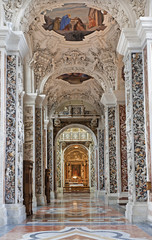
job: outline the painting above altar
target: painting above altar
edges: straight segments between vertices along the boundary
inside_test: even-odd
[[[71,3],[72,4],[64,4],[62,8],[57,8],[52,11],[47,9],[40,14],[44,15],[44,19],[45,23],[42,26],[45,30],[50,31],[54,31],[64,36],[67,41],[82,41],[86,35],[92,33],[97,30],[98,31],[103,31],[107,28],[106,24],[105,19],[107,19],[108,13],[104,10],[102,11],[94,8],[90,8],[88,7],[84,4],[79,3],[75,4]]]

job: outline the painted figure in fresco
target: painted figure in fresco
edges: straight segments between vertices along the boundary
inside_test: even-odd
[[[80,18],[77,17],[73,19],[76,20],[76,24],[74,26],[74,30],[77,31],[82,31],[86,30],[86,26],[85,25]]]
[[[69,30],[70,26],[71,18],[70,14],[66,14],[68,15],[63,16],[61,20],[60,26],[60,30]]]
[[[100,11],[96,9],[90,8],[88,16],[89,22],[88,28],[90,29],[91,28],[95,27],[102,26],[102,24],[104,20],[104,16],[101,11]]]

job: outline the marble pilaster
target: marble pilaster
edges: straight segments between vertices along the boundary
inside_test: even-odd
[[[0,162],[0,205],[0,226],[8,224],[7,223],[7,214],[5,206],[4,197],[5,190],[4,186],[5,184],[4,180],[5,178],[5,156],[6,138],[6,52],[5,48],[0,46],[0,157],[1,155]]]
[[[24,95],[24,130],[25,134],[24,141],[24,160],[28,160],[33,162],[33,173],[32,171],[33,179],[32,189],[33,191],[33,198],[32,203],[33,207],[36,207],[37,205],[36,195],[35,184],[35,102],[37,97],[37,93],[33,94],[31,93]]]
[[[118,195],[118,203],[124,205],[122,204],[126,204],[128,200],[128,177],[127,158],[127,152],[126,133],[126,119],[125,100],[125,92],[122,90],[118,90],[114,92],[117,99],[116,112],[116,144],[117,164],[117,177],[118,189],[117,187]]]
[[[48,129],[47,136],[47,168],[50,169],[50,198],[54,198],[54,169],[53,154],[53,129],[49,127]]]
[[[14,223],[18,223],[22,221],[26,218],[25,209],[23,205],[23,148],[24,136],[23,113],[23,98],[24,94],[23,89],[23,71],[22,62],[25,55],[28,50],[25,38],[21,32],[13,32],[11,31],[7,40],[6,46],[7,52],[7,56],[6,60],[7,64],[7,70],[6,101],[6,144],[5,179],[5,205],[7,209],[8,223],[10,224]],[[11,43],[13,38],[13,45]]]
[[[110,203],[116,203],[118,197],[117,194],[117,186],[118,188],[117,181],[117,165],[116,146],[116,98],[113,92],[111,91],[103,94],[101,101],[102,103],[105,107],[105,177],[105,188],[107,196],[107,201]]]
[[[148,26],[145,18],[140,18],[135,29],[129,29],[122,32],[118,46],[118,52],[124,56],[125,68],[125,78],[126,112],[126,119],[127,141],[127,150],[128,172],[128,195],[129,201],[126,207],[126,216],[130,222],[138,222],[143,221],[147,219],[147,191],[146,187],[147,177],[147,158],[145,140],[146,140],[145,123],[145,110],[148,111],[144,107],[145,98],[144,93],[144,78],[143,71],[144,67],[143,62],[143,53],[142,49],[144,45],[143,36],[145,37],[147,34],[147,30],[146,30]],[[144,30],[143,21],[145,24],[145,32]]]
[[[144,69],[144,98],[145,118],[145,141],[146,153],[147,173],[147,180],[148,200],[148,220],[152,222],[152,80],[151,82],[152,76],[152,15],[150,14],[151,17],[141,18],[139,22],[138,20],[137,26],[138,34],[141,40],[142,44],[143,57]],[[150,1],[150,6],[152,5],[152,1]],[[148,10],[152,12],[151,8]]]
[[[44,150],[43,145],[43,138],[44,120],[44,109],[43,104],[45,97],[45,95],[39,95],[37,98],[36,102],[35,119],[36,124],[35,125],[36,130],[35,128],[36,133],[35,134],[36,142],[35,147],[36,153],[35,158],[36,156],[36,162],[35,167],[36,175],[35,182],[36,186],[36,190],[37,204],[40,205],[45,205],[46,201],[45,192],[44,170],[43,151]]]
[[[99,183],[98,190],[101,191],[105,190],[105,168],[104,163],[105,165],[104,160],[104,128],[103,130],[99,129],[98,132],[98,144],[99,148],[98,152],[99,156],[98,155],[99,161],[99,165],[98,167],[99,171],[98,175],[99,173],[99,177],[98,181]]]

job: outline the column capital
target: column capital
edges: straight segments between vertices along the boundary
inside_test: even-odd
[[[125,90],[118,90],[114,91],[114,93],[116,98],[117,104],[125,104]]]
[[[24,96],[24,105],[35,105],[36,101],[36,99],[38,95],[37,93],[26,93]]]
[[[130,51],[137,51],[141,50],[144,47],[146,40],[151,39],[152,41],[152,17],[140,17],[136,23],[136,27],[134,28],[122,29],[121,33],[117,47],[117,52],[122,55],[126,56],[129,50]]]
[[[36,107],[40,107],[39,108],[43,107],[46,103],[46,95],[42,94],[44,95],[38,95],[36,99]]]
[[[108,92],[106,92],[103,94],[100,102],[105,106],[116,106],[117,99],[113,91],[112,90]]]
[[[22,31],[12,31],[10,27],[8,26],[6,27],[1,27],[0,30],[0,47],[5,47],[7,51],[12,53],[13,52],[19,52],[22,58],[24,58],[26,54],[27,54],[29,50],[26,40]]]
[[[44,129],[46,129],[47,130],[49,122],[49,120],[44,120]]]

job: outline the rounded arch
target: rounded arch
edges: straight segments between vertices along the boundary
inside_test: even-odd
[[[85,130],[91,133],[93,140],[96,146],[97,144],[97,139],[93,131],[88,127],[84,125],[80,124],[70,124],[66,126],[61,129],[57,134],[55,140],[55,146],[57,141],[57,140],[62,133],[66,130],[70,128],[80,128]]]
[[[110,83],[109,81],[104,73],[98,74],[100,73],[96,71],[92,71],[89,69],[91,69],[89,65],[88,67],[80,65],[76,67],[69,67],[63,64],[62,67],[63,68],[56,68],[54,72],[51,72],[46,75],[42,80],[40,84],[40,85],[39,89],[40,93],[44,93],[44,88],[45,90],[48,86],[49,88],[49,82],[53,81],[55,79],[59,76],[63,74],[77,72],[75,73],[80,73],[80,72],[91,76],[93,78],[100,84],[104,91],[107,89],[113,88],[111,81]]]
[[[128,0],[124,1],[125,0],[114,0],[116,1],[111,0],[107,2],[108,1],[100,0],[95,2],[94,0],[84,0],[83,3],[90,7],[91,7],[99,9],[103,9],[113,16],[120,26],[121,28],[126,27],[133,27],[135,26],[135,22],[137,18],[136,14],[132,11],[132,8]],[[13,19],[14,24],[16,21],[17,29],[18,30],[20,30],[22,23],[22,27],[29,27],[35,17],[42,11],[48,8],[51,10],[55,8],[62,7],[64,4],[71,3],[71,0],[63,0],[62,2],[59,0],[48,2],[48,0],[29,0],[24,3],[23,2],[22,8],[18,11],[18,15],[16,17],[15,13]],[[82,1],[80,0],[73,0],[72,3],[82,3]]]
[[[56,136],[55,141],[55,174],[56,184],[55,189],[57,193],[59,193],[63,192],[64,175],[63,174],[64,170],[63,161],[64,156],[62,148],[62,141],[59,141],[59,138],[61,134],[65,131],[70,128],[79,128],[85,130],[90,133],[91,133],[92,138],[93,139],[89,141],[90,143],[88,151],[89,153],[89,184],[91,191],[93,191],[97,190],[97,183],[96,168],[97,168],[96,161],[96,153],[97,139],[95,135],[91,129],[81,124],[69,124],[61,129]],[[79,141],[78,140],[76,144],[78,144]]]

